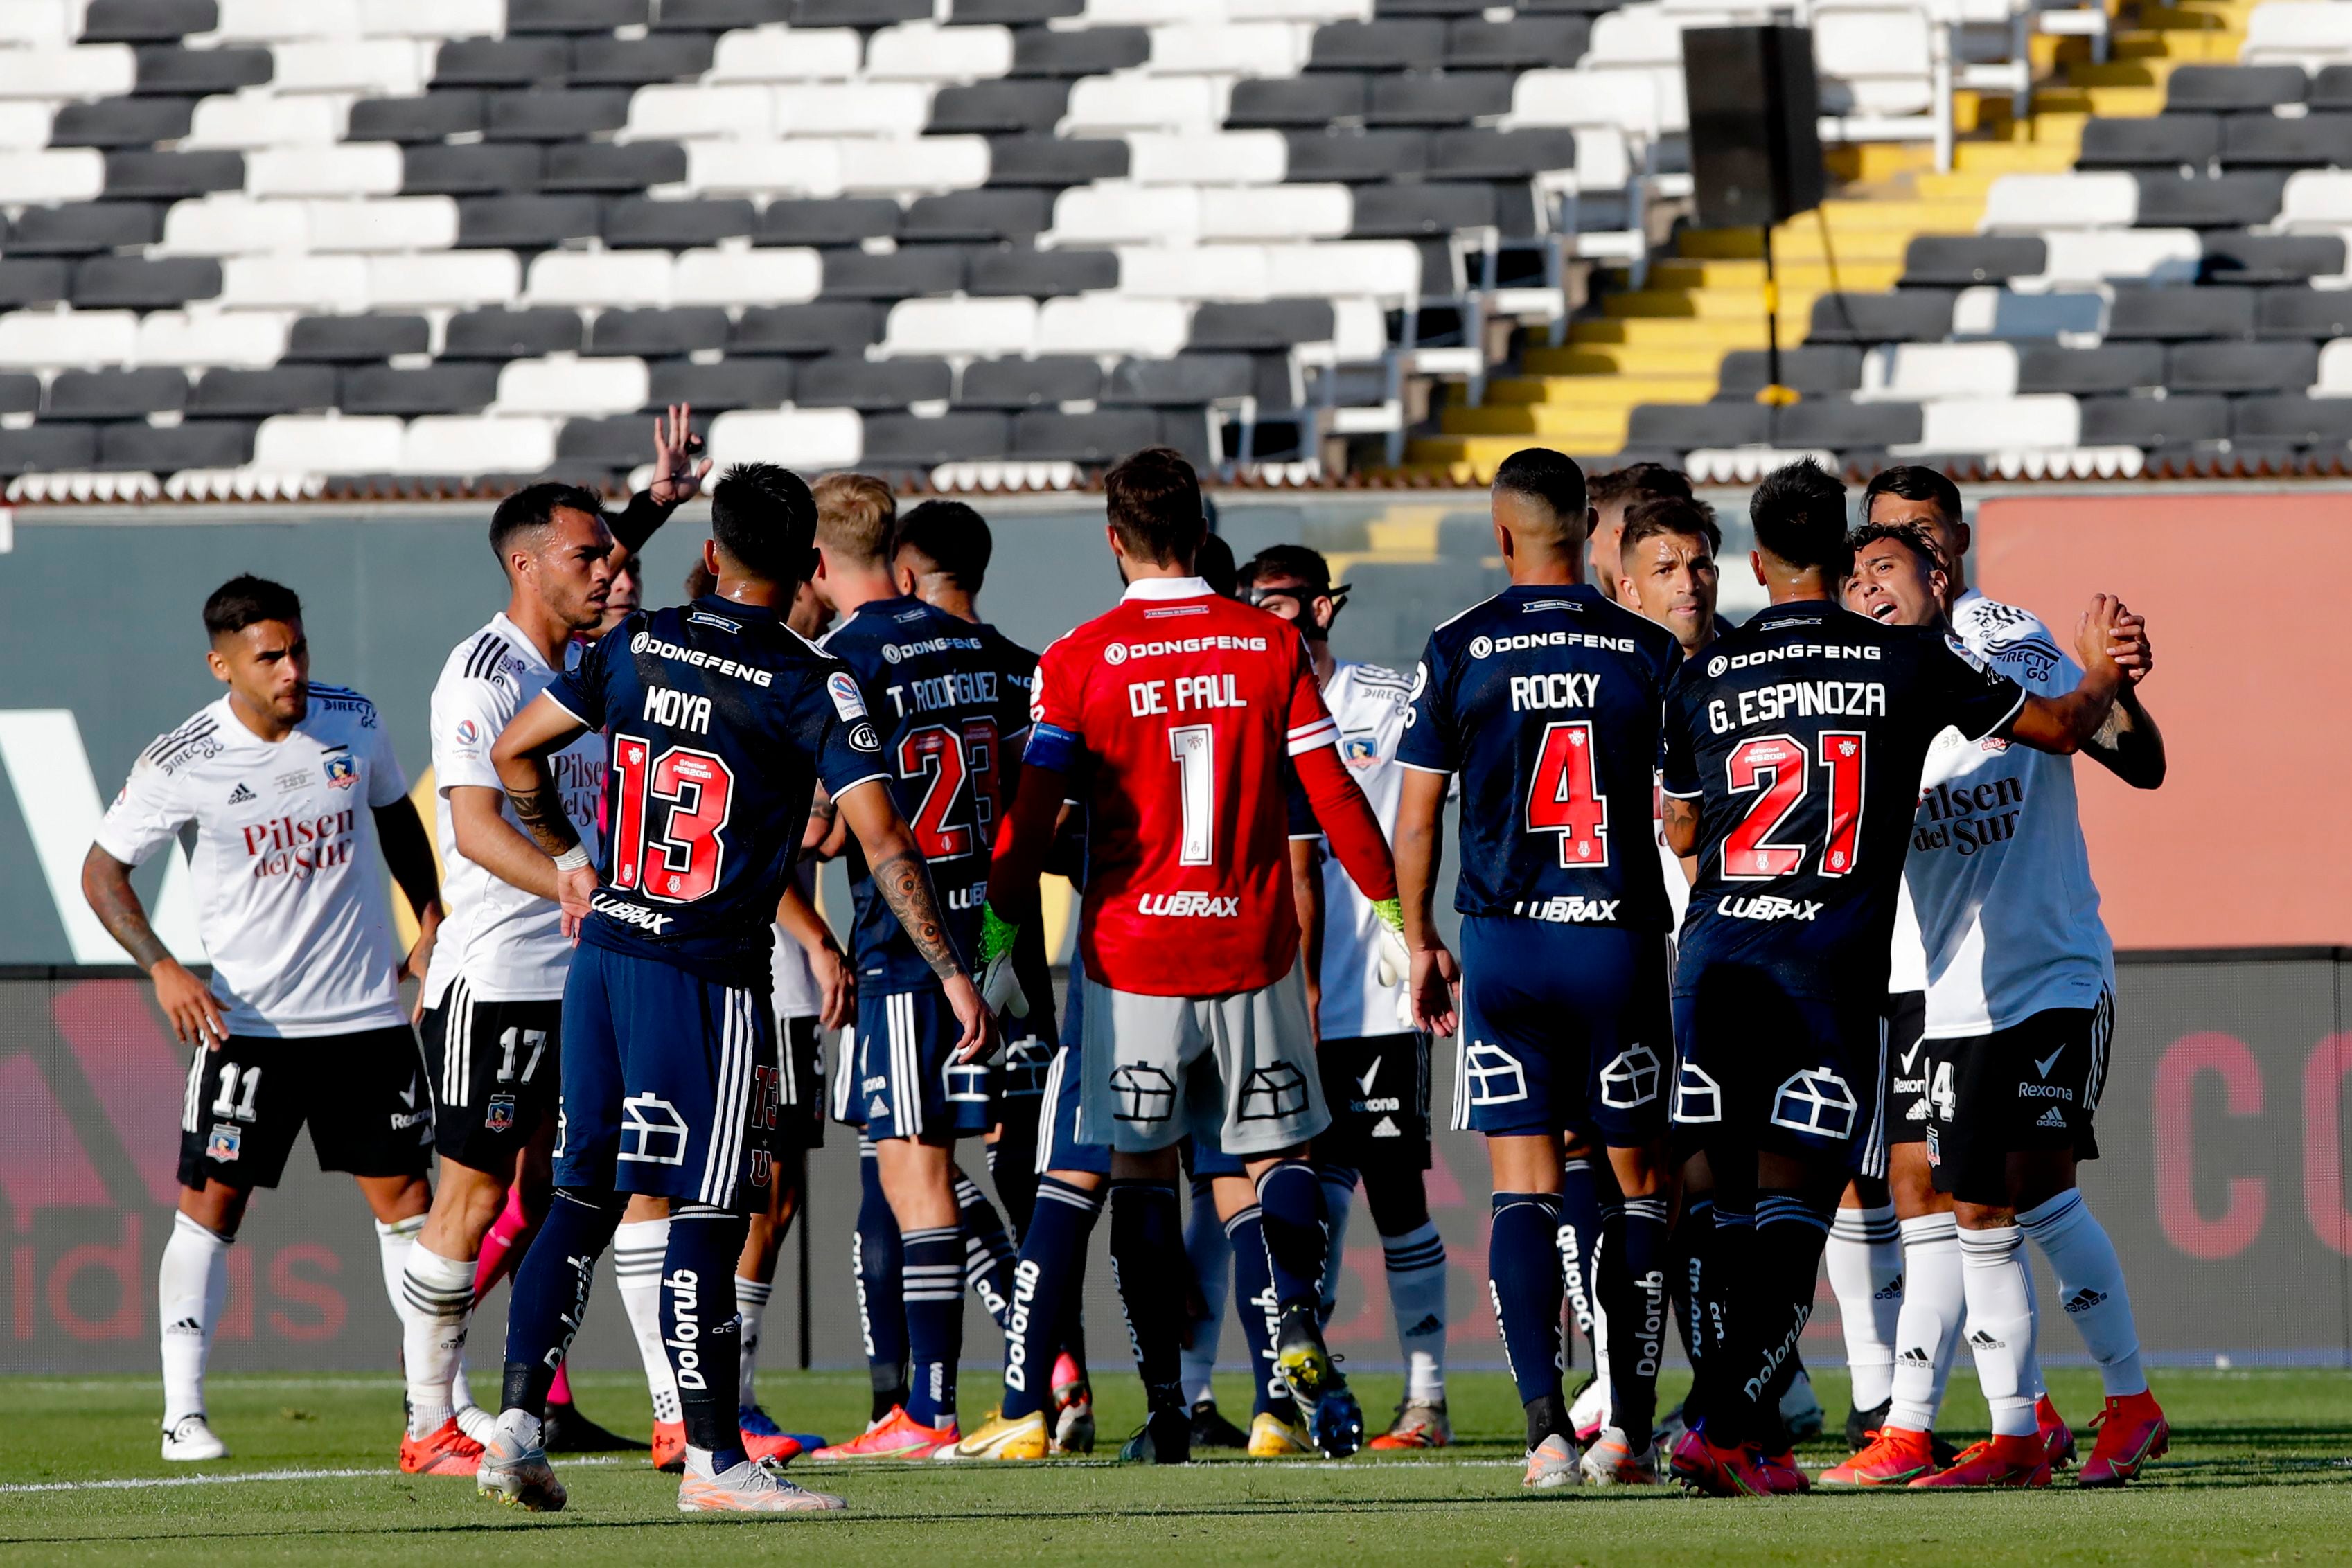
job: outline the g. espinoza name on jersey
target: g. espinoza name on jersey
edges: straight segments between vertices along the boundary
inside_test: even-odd
[[[1738,692],[1728,703],[1722,696],[1708,700],[1707,716],[1710,728],[1716,735],[1775,723],[1785,716],[1885,716],[1887,712],[1885,685],[1878,682],[1847,681],[1785,682]]]
[[[1161,916],[1203,916],[1226,919],[1238,918],[1240,900],[1237,895],[1220,895],[1191,891],[1144,894],[1139,899],[1137,908],[1140,915]]]

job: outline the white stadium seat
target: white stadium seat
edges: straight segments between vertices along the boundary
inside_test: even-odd
[[[987,138],[976,135],[951,135],[898,141],[850,138],[836,143],[843,193],[849,194],[912,195],[976,188],[987,183],[992,158]]]
[[[1119,295],[1131,299],[1251,301],[1265,299],[1276,291],[1269,281],[1268,247],[1252,245],[1214,245],[1186,248],[1143,246],[1119,248]]]
[[[320,200],[306,203],[310,249],[322,253],[388,253],[446,250],[455,245],[457,230],[457,204],[454,198],[442,195],[414,195],[359,200]]]
[[[771,25],[723,33],[716,45],[713,68],[706,78],[713,83],[846,81],[857,75],[862,61],[859,36],[854,29],[797,28]]]
[[[433,39],[494,37],[504,33],[506,26],[506,0],[361,0],[361,29],[366,36]]]
[[[493,413],[586,416],[625,414],[645,408],[648,402],[649,375],[644,361],[635,358],[574,358],[518,360],[505,364],[499,371]]]
[[[2285,184],[2276,226],[2284,232],[2330,232],[2352,225],[2352,172],[2305,169],[2291,173]],[[2288,0],[2272,0],[2278,5]]]
[[[1174,25],[1218,20],[1227,11],[1226,0],[1087,0],[1084,19],[1088,26]]]
[[[1149,59],[1143,68],[1152,74],[1221,74],[1247,78],[1296,76],[1304,66],[1307,55],[1305,30],[1281,22],[1232,23],[1193,23],[1155,27],[1150,34]]]
[[[671,256],[660,251],[592,253],[552,251],[538,256],[530,264],[523,303],[604,308],[661,307],[669,303],[673,265]]]
[[[409,97],[424,92],[428,78],[428,46],[406,37],[282,43],[272,47],[275,68],[268,89],[276,94],[350,93],[375,97]]]
[[[520,261],[512,252],[483,250],[366,256],[368,302],[371,308],[466,308],[512,303],[520,289]]]
[[[1400,304],[1417,301],[1422,292],[1422,258],[1418,246],[1408,241],[1345,241],[1267,246],[1268,292],[1276,297],[1311,297],[1319,293],[1361,296]]]
[[[1135,355],[1163,359],[1174,356],[1183,346],[1190,329],[1191,308],[1180,301],[1129,299],[1108,294],[1049,298],[1039,311],[1036,349],[1040,354]]]
[[[1824,114],[1866,116],[1920,115],[1934,108],[1932,23],[1926,10],[1911,5],[1815,5],[1811,16],[1815,54],[1822,78],[1822,110]]]
[[[320,148],[341,140],[349,114],[346,104],[318,95],[285,97],[242,93],[199,99],[194,108],[190,133],[179,141],[182,148],[249,151],[276,148]]]
[[[226,308],[296,309],[332,313],[354,312],[367,308],[372,299],[371,278],[367,259],[354,256],[234,256],[223,261],[223,287],[219,301]]]
[[[774,92],[761,84],[706,85],[698,84],[658,84],[639,89],[631,99],[628,121],[620,139],[770,141],[775,134]]]
[[[1037,303],[1025,298],[951,299],[908,299],[895,304],[888,312],[881,350],[886,355],[948,356],[951,357],[1015,355],[1030,353],[1036,337]]]
[[[778,247],[743,251],[706,248],[688,250],[677,256],[672,279],[670,301],[677,306],[761,306],[805,302],[815,298],[821,290],[823,268],[819,254],[812,249]]]
[[[2081,342],[2094,341],[2104,330],[2107,298],[2103,293],[2089,290],[2030,293],[1985,286],[1962,289],[1955,298],[1951,336],[1956,340],[1989,338],[2014,340],[2067,340]]]
[[[134,363],[138,316],[126,310],[39,313],[19,311],[0,315],[0,368],[15,370],[121,365]]]
[[[1289,241],[1335,238],[1347,233],[1355,220],[1351,189],[1343,184],[1286,184],[1276,186],[1203,190],[1200,195],[1200,235],[1204,240]]]
[[[301,252],[310,248],[310,227],[303,204],[295,202],[262,201],[239,193],[219,193],[198,200],[176,202],[165,214],[163,240],[154,252],[160,255],[231,256],[281,252]]]
[[[47,149],[0,154],[0,205],[45,205],[59,203],[94,200],[102,193],[105,178],[103,155],[96,149]]]
[[[2195,282],[2202,262],[2202,246],[2197,231],[2183,229],[2085,229],[2050,231],[2043,235],[2047,256],[2042,273],[2030,278],[2011,278],[2010,287],[2021,292],[2090,287],[2104,282],[2120,281],[2188,285]]]
[[[2352,339],[2337,339],[2326,343],[2320,351],[2316,380],[2310,389],[2308,395],[2334,397],[2352,396]]]
[[[1681,59],[1681,27],[1658,5],[1639,4],[1603,13],[1593,21],[1586,61],[1680,68]]]
[[[2128,228],[2137,218],[2139,183],[2128,172],[2050,173],[2010,173],[1998,176],[1989,189],[1985,210],[1979,225],[1979,232],[2030,231],[2066,228]]]
[[[1130,152],[1130,180],[1141,185],[1269,185],[1282,183],[1287,168],[1287,143],[1280,132],[1270,131],[1244,131],[1208,134],[1178,134],[1141,131],[1128,138]]]
[[[863,455],[861,418],[855,411],[844,409],[793,409],[779,411],[738,411],[722,413],[712,421],[708,438],[711,460],[720,467],[751,460],[774,463],[800,471],[853,467]]]
[[[910,22],[877,29],[867,41],[864,75],[866,81],[967,82],[1006,76],[1013,67],[1013,46],[1011,29],[999,26],[965,26],[944,27],[934,22]]]
[[[1152,188],[1108,181],[1065,190],[1055,201],[1052,234],[1055,243],[1065,246],[1134,244],[1177,246],[1192,244],[1201,228],[1201,193],[1184,188]]]
[[[1376,12],[1371,0],[1226,0],[1227,14],[1236,20],[1270,19],[1318,24],[1337,21],[1370,21]]]
[[[2080,445],[2080,407],[2074,397],[2061,394],[2035,394],[2000,399],[1953,399],[1922,404],[1922,440],[1912,446],[1889,449],[1896,454],[1960,453],[1995,453],[2016,450],[2058,450]]]
[[[255,195],[297,197],[341,197],[394,194],[402,187],[404,166],[402,149],[391,143],[363,142],[317,146],[277,148],[247,155],[247,189]]]
[[[257,369],[273,366],[284,356],[295,311],[257,310],[215,311],[154,311],[141,319],[135,348],[136,362],[142,366]]]
[[[49,103],[33,100],[0,100],[0,152],[35,151],[46,148],[52,131],[55,110]]]
[[[859,84],[819,84],[773,89],[772,112],[777,133],[784,137],[849,138],[863,136],[913,138],[920,133],[929,117],[930,88],[912,82]]]
[[[100,44],[58,49],[41,48],[0,50],[0,99],[89,99],[127,95],[132,90],[136,77],[136,59],[129,45]]]
[[[70,44],[78,33],[85,0],[14,0],[0,8],[0,46],[15,47],[61,47]]]
[[[2323,0],[2270,0],[2246,12],[2246,33],[2239,58],[2245,64],[2293,64],[2310,67],[2352,57],[2352,6]]]
[[[395,473],[471,476],[488,473],[536,474],[553,465],[558,422],[548,418],[458,415],[422,417],[410,422],[404,432]]]
[[[224,43],[236,45],[267,44],[283,40],[357,37],[362,30],[360,0],[217,0],[219,25],[214,36]]]
[[[1655,78],[1643,71],[1538,69],[1522,73],[1514,83],[1511,112],[1501,121],[1506,128],[1527,126],[1609,126],[1646,142],[1661,134],[1662,115]]]
[[[340,417],[314,415],[278,415],[261,421],[257,435],[253,468],[266,472],[365,474],[394,472],[399,468],[404,426],[399,419],[381,416]]]
[[[786,143],[772,141],[688,141],[688,188],[699,195],[776,197],[834,197],[844,192],[841,144],[819,140]]]
[[[1862,401],[1928,401],[1951,398],[2005,399],[2016,392],[2019,357],[2011,343],[1995,341],[1967,343],[1913,343],[1884,345],[1871,350],[1864,359],[1862,383],[1856,398]]]
[[[1215,77],[1154,77],[1118,73],[1078,78],[1072,88],[1067,110],[1058,131],[1066,137],[1103,136],[1135,131],[1211,132],[1223,124],[1230,84]]]

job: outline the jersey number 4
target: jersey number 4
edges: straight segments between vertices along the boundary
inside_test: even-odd
[[[674,746],[648,763],[650,746],[641,738],[619,734],[614,737],[613,767],[618,778],[616,820],[614,826],[613,886],[664,902],[685,904],[708,895],[719,883],[725,849],[723,835],[735,779],[724,760],[707,751]],[[667,808],[661,831],[652,831],[651,811],[656,806]]]
[[[1601,791],[1591,720],[1552,722],[1545,730],[1527,805],[1528,831],[1558,834],[1559,865],[1570,869],[1600,869],[1609,866],[1608,803]]]
[[[1821,852],[1819,872],[1823,876],[1843,877],[1853,869],[1863,808],[1866,737],[1859,732],[1828,731],[1818,737],[1812,759],[1802,743],[1789,736],[1759,737],[1742,742],[1727,759],[1727,787],[1733,795],[1756,795],[1745,816],[1726,837],[1722,850],[1722,873],[1727,881],[1759,881],[1798,874],[1811,846],[1775,841],[1775,836],[1801,806],[1812,784],[1811,760],[1817,759],[1826,776],[1829,793],[1826,838]]]
[[[973,853],[975,827],[953,821],[961,795],[968,784],[973,792],[972,816],[983,851],[991,848],[1000,806],[997,730],[992,719],[967,719],[958,729],[942,725],[925,726],[907,733],[897,748],[896,766],[899,779],[909,781],[928,776],[930,782],[909,824],[925,860],[934,862]]]

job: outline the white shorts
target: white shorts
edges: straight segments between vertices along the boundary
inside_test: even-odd
[[[1164,997],[1122,992],[1086,978],[1082,1016],[1083,1116],[1118,1152],[1139,1154],[1171,1146],[1189,1134],[1239,1156],[1266,1155],[1307,1142],[1328,1126],[1300,970],[1296,965],[1283,978],[1261,989],[1207,998]]]

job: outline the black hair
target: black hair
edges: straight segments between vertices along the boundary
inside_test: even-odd
[[[548,528],[558,509],[576,509],[594,517],[602,515],[602,498],[595,493],[572,483],[547,481],[528,486],[503,499],[493,512],[488,532],[489,544],[503,567],[510,543],[520,533]]]
[[[1691,498],[1662,495],[1643,496],[1626,508],[1620,553],[1627,557],[1643,542],[1655,536],[1675,535],[1705,538],[1710,556],[1719,555],[1722,542],[1721,530],[1711,506]]]
[[[1518,495],[1542,502],[1564,533],[1581,534],[1591,504],[1584,472],[1572,458],[1550,449],[1531,446],[1507,455],[1497,467],[1491,487],[1496,491]]]
[[[270,622],[295,622],[302,617],[299,598],[290,588],[251,574],[240,574],[219,586],[206,600],[202,613],[208,636],[215,639],[235,634],[255,624]]]
[[[1262,549],[1238,570],[1239,581],[1246,586],[1265,578],[1290,578],[1303,584],[1311,594],[1328,593],[1332,586],[1328,564],[1322,553],[1300,544],[1277,544]]]
[[[896,544],[919,552],[966,591],[976,594],[981,591],[992,553],[992,535],[981,513],[965,502],[950,499],[933,499],[918,504],[898,519]]]
[[[1108,519],[1131,556],[1156,565],[1176,565],[1193,559],[1209,533],[1197,476],[1192,465],[1171,447],[1153,446],[1134,452],[1112,465],[1103,476]]]
[[[1874,523],[1865,522],[1848,535],[1847,547],[1850,554],[1856,554],[1873,543],[1891,539],[1905,545],[1916,554],[1927,569],[1948,572],[1949,568],[1940,546],[1929,529],[1917,523]]]
[[[1864,489],[1861,507],[1862,516],[1866,523],[1875,497],[1888,493],[1905,500],[1932,502],[1946,524],[1956,525],[1963,520],[1963,502],[1958,488],[1948,476],[1934,468],[1913,465],[1885,468],[1873,476]]]
[[[1846,495],[1841,481],[1810,457],[1787,464],[1768,474],[1751,494],[1750,515],[1758,547],[1792,568],[1819,568],[1830,580],[1843,577],[1852,558],[1846,545]]]
[[[1663,498],[1691,499],[1694,491],[1685,473],[1659,463],[1643,461],[1591,476],[1588,485],[1590,503],[1597,508],[1623,500],[1629,507],[1643,499]]]
[[[1235,598],[1239,591],[1239,577],[1231,545],[1217,534],[1204,534],[1194,552],[1193,562],[1195,573],[1205,580],[1212,591],[1222,598]]]
[[[797,475],[772,464],[751,463],[730,465],[711,491],[712,537],[729,558],[751,575],[775,585],[790,587],[807,577],[816,527],[816,505],[808,486]]]

